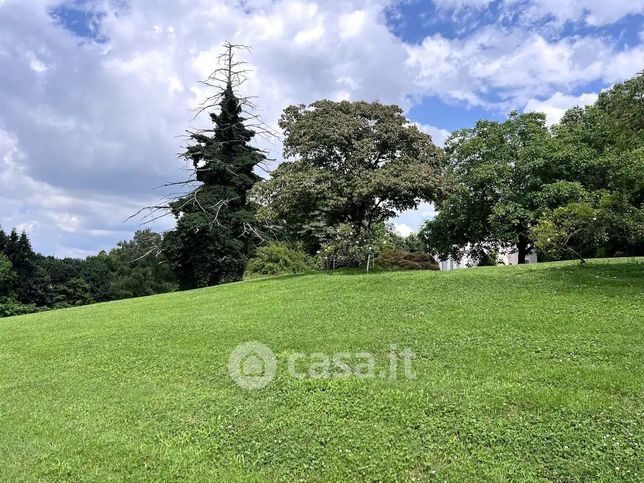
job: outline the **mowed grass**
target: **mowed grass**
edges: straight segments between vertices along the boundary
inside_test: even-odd
[[[97,305],[0,320],[0,480],[134,481],[391,480],[479,481],[484,480],[643,481],[643,434],[644,265],[640,259],[606,261],[595,260],[582,267],[574,263],[468,269],[450,272],[410,272],[359,274],[321,274],[250,281],[200,290]],[[286,360],[294,352],[372,352],[380,367],[386,367],[391,344],[413,350],[415,379],[348,378],[294,379],[288,375]],[[228,355],[239,343],[257,339],[275,351],[279,365],[274,383],[258,391],[241,390],[228,376]]]

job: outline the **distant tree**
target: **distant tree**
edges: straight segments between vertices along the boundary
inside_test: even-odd
[[[4,249],[6,244],[8,240],[8,238],[6,234],[3,230],[1,226],[0,228],[0,253],[4,253]]]
[[[176,277],[163,252],[159,249],[163,244],[163,236],[147,229],[137,231],[131,241],[123,241],[118,243],[117,247],[110,251],[109,259],[114,271],[111,286],[112,296],[117,299],[142,296],[168,292],[177,289]]]
[[[25,232],[21,232],[20,236],[14,228],[6,240],[4,250],[5,255],[9,258],[13,266],[20,278],[24,278],[33,269],[33,265],[35,254],[31,246],[30,240]]]
[[[81,271],[85,261],[80,259],[68,258],[61,259],[51,256],[43,256],[37,254],[34,258],[35,270],[34,274],[28,281],[30,302],[38,302],[38,307],[56,308],[80,305],[94,302],[87,282],[81,277]]]
[[[192,144],[182,156],[192,164],[198,187],[188,194],[171,203],[170,208],[177,221],[176,229],[167,234],[164,240],[164,249],[182,288],[194,288],[242,279],[247,258],[251,255],[256,232],[253,226],[255,209],[249,202],[247,193],[259,178],[254,172],[255,167],[265,159],[264,155],[250,144],[256,132],[248,127],[249,121],[242,111],[247,101],[234,91],[243,81],[241,63],[234,59],[235,46],[227,44],[222,68],[216,70],[207,83],[218,90],[212,100],[217,102],[218,113],[209,114],[213,124],[212,130],[190,133]]]
[[[54,289],[51,278],[47,271],[39,265],[33,264],[27,275],[18,274],[19,277],[18,300],[25,304],[33,304],[37,307],[43,308],[47,307],[51,307],[55,304],[56,300]]]
[[[79,276],[81,267],[83,262],[82,260],[71,258],[60,259],[53,256],[47,256],[37,255],[34,259],[35,263],[42,268],[47,271],[53,284],[60,284]]]
[[[101,251],[98,255],[87,257],[80,265],[79,275],[88,285],[90,294],[93,301],[98,302],[102,302],[118,298],[112,291],[112,286],[113,280],[116,276],[116,269],[114,260],[105,251]]]
[[[284,232],[288,238],[304,241],[310,253],[336,236],[335,231],[342,225],[351,226],[351,237],[356,241],[365,240],[368,244],[375,226],[396,215],[396,211],[415,208],[421,200],[436,200],[442,195],[441,150],[433,144],[430,136],[422,132],[407,120],[398,106],[384,105],[377,103],[321,100],[308,106],[300,105],[286,108],[279,123],[285,134],[284,156],[292,160],[282,164],[271,173],[271,178],[255,186],[254,196],[262,206],[261,218]]]
[[[17,278],[16,287],[15,291],[18,301],[24,304],[34,304],[37,306],[47,306],[51,300],[51,279],[46,270],[37,265],[36,261],[38,257],[33,250],[27,234],[23,232],[19,235],[14,228],[5,242],[4,253],[11,262]]]
[[[388,248],[412,253],[417,252],[429,252],[426,245],[417,233],[411,233],[406,236],[399,235],[394,229],[393,227],[389,227],[386,235],[385,242]]]
[[[75,277],[63,283],[53,286],[54,298],[52,306],[54,308],[60,308],[72,306],[77,306],[89,304],[94,302],[90,292],[90,286],[82,277]]]
[[[20,261],[19,251],[19,243],[20,237],[16,229],[14,227],[8,236],[4,235],[3,252],[13,264],[16,261]]]
[[[0,300],[11,296],[16,282],[17,277],[11,262],[7,256],[0,252]]]

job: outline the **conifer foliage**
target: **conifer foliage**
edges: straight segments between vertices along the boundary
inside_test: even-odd
[[[182,288],[194,288],[242,279],[247,259],[254,247],[253,240],[258,234],[253,226],[254,210],[248,200],[247,193],[260,178],[254,172],[255,167],[266,158],[261,151],[249,144],[256,133],[257,117],[245,113],[245,109],[251,105],[249,99],[239,96],[236,90],[244,80],[243,62],[235,60],[235,50],[241,47],[226,43],[224,55],[220,56],[221,67],[212,74],[205,84],[216,89],[216,94],[209,98],[203,110],[216,107],[219,113],[209,113],[214,128],[190,133],[191,144],[182,156],[193,166],[193,176],[189,182],[197,184],[193,190],[170,203],[171,212],[177,219],[176,229],[166,235],[163,248],[176,274]]]

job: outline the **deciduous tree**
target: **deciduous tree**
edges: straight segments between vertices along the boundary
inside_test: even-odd
[[[289,161],[281,164],[272,174],[271,179],[256,185],[255,196],[263,206],[263,216],[285,231],[291,237],[305,240],[308,250],[315,251],[341,225],[350,225],[354,240],[368,240],[374,227],[395,215],[397,211],[415,208],[420,201],[434,201],[442,195],[441,150],[433,144],[431,138],[407,120],[398,106],[377,103],[321,100],[308,106],[300,105],[286,108],[279,123],[285,134],[284,155]]]
[[[529,230],[538,218],[538,205],[534,195],[547,183],[557,179],[549,162],[550,138],[543,114],[537,113],[520,114],[514,111],[505,122],[479,121],[474,128],[459,130],[452,134],[446,145],[446,167],[449,181],[454,187],[454,191],[444,200],[439,203],[439,212],[436,218],[424,226],[421,234],[427,243],[442,257],[451,256],[459,260],[467,249],[472,253],[484,253],[499,246],[515,247],[518,252],[519,263],[524,263],[525,257],[533,246]]]

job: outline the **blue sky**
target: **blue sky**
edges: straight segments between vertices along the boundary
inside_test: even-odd
[[[16,226],[29,232],[37,250],[60,256],[84,256],[112,247],[139,227],[136,221],[123,221],[140,207],[157,201],[164,193],[153,188],[185,177],[184,165],[175,155],[183,149],[185,128],[205,125],[191,111],[208,93],[196,83],[212,70],[222,41],[229,40],[254,46],[247,59],[254,71],[244,93],[259,96],[258,105],[266,122],[275,125],[281,111],[289,104],[311,102],[320,98],[378,101],[402,105],[409,118],[442,144],[452,130],[469,127],[481,118],[501,120],[510,110],[545,112],[550,123],[556,122],[568,107],[592,103],[600,91],[644,69],[644,0],[547,0],[189,0],[0,0],[0,179],[0,225],[6,229]],[[431,206],[424,204],[394,220],[401,233],[408,233],[434,214]],[[282,161],[280,141],[258,141],[277,161]],[[170,219],[154,223],[153,228],[162,231],[173,226]]]

